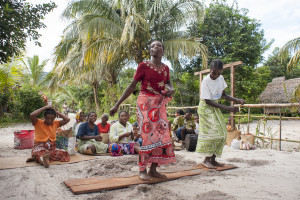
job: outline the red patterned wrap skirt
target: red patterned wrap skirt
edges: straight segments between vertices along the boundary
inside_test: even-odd
[[[34,147],[32,149],[32,157],[34,157],[36,162],[39,162],[40,157],[42,157],[46,151],[49,151],[50,155],[49,162],[55,161],[68,162],[70,161],[70,156],[68,152],[62,149],[57,149],[56,146],[55,141],[52,141],[48,140],[48,141],[44,143],[40,142],[42,143],[35,142],[34,145]]]
[[[145,171],[146,167],[154,163],[158,163],[158,166],[163,165],[167,165],[176,161],[174,152],[169,132],[167,116],[166,107],[166,103],[172,99],[170,97],[166,97],[162,95],[155,95],[140,93],[137,102],[137,114],[142,140],[143,140],[142,145],[140,148],[139,157],[139,163],[140,171]]]

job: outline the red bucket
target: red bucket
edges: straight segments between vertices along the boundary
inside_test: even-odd
[[[19,131],[15,131],[14,134],[14,149],[29,149],[33,147],[34,145],[34,130],[23,130]]]

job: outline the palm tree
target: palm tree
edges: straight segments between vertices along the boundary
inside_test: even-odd
[[[282,62],[285,58],[286,58],[291,55],[293,55],[288,64],[287,65],[287,71],[290,72],[294,66],[295,67],[296,67],[299,61],[300,55],[300,37],[298,37],[289,41],[280,49],[279,56]]]
[[[36,55],[35,54],[32,58],[28,57],[27,58],[26,63],[23,59],[22,61],[24,65],[25,69],[25,74],[23,75],[27,76],[28,79],[32,86],[41,86],[41,84],[44,78],[45,78],[45,74],[44,69],[48,61],[49,60],[45,60],[41,62],[43,63],[39,63],[39,57]]]
[[[181,30],[193,21],[202,19],[203,15],[203,8],[199,1],[193,0],[163,0],[129,0],[125,1],[115,0],[100,0],[96,1],[92,0],[81,0],[70,3],[64,12],[63,17],[76,21],[77,29],[68,29],[74,32],[78,31],[84,41],[90,44],[94,48],[88,48],[86,53],[97,62],[99,58],[103,57],[102,54],[109,56],[109,52],[123,51],[122,54],[126,54],[126,59],[133,59],[138,63],[147,58],[148,44],[153,39],[161,40],[164,44],[166,48],[166,57],[171,60],[177,59],[180,54],[188,56],[193,56],[200,53],[204,59],[204,67],[206,63],[207,50],[205,46],[198,42],[196,38],[191,38],[187,31]]]
[[[95,95],[95,102],[98,110],[97,90],[100,80],[106,80],[111,87],[116,84],[118,74],[126,63],[134,60],[137,64],[148,57],[148,45],[152,39],[157,39],[163,41],[166,48],[165,55],[170,60],[178,60],[179,55],[192,56],[198,54],[202,55],[204,66],[206,66],[207,50],[205,46],[198,42],[196,38],[191,38],[181,27],[187,27],[186,22],[192,21],[198,19],[203,16],[202,5],[196,0],[163,1],[159,0],[130,0],[126,1],[114,0],[81,0],[71,2],[63,13],[64,17],[73,21],[65,30],[60,44],[56,48],[56,66],[54,71],[56,71],[55,82],[73,82],[85,83],[86,81],[93,86]]]

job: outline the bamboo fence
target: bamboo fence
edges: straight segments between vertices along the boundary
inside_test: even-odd
[[[300,103],[288,103],[284,104],[245,104],[243,105],[237,104],[233,106],[241,108],[244,107],[248,108],[248,114],[246,115],[231,115],[232,117],[236,117],[240,118],[242,117],[246,117],[248,118],[247,123],[247,133],[249,133],[250,119],[251,118],[257,118],[274,119],[278,119],[280,120],[279,129],[279,138],[272,138],[255,135],[255,137],[263,139],[267,139],[272,141],[275,140],[279,141],[279,149],[281,152],[281,141],[291,142],[300,143],[300,141],[294,140],[282,139],[282,133],[281,135],[282,125],[282,120],[287,119],[293,119],[300,120],[300,117],[283,117],[281,111],[279,116],[269,116],[265,114],[264,116],[255,116],[250,114],[251,107],[252,108],[256,108],[277,107],[300,107]],[[167,110],[188,109],[188,108],[192,109],[196,109],[199,107],[197,106],[186,106],[184,107],[167,107]],[[128,108],[130,113],[135,113],[135,111],[136,107],[133,107],[129,104],[123,104],[119,107],[125,108],[126,107]],[[175,115],[175,112],[174,114],[170,113],[167,114],[170,115]]]
[[[265,116],[267,115],[261,116],[254,116],[250,115],[250,109],[253,108],[265,108],[270,107],[274,108],[291,107],[300,107],[300,103],[289,103],[283,104],[284,103],[280,104],[243,104],[245,105],[237,104],[233,106],[241,108],[242,107],[247,107],[248,109],[248,115],[231,115],[234,117],[243,117],[247,116],[248,117],[247,128],[247,133],[249,133],[249,128],[250,118],[261,118],[278,119],[280,120],[279,129],[279,138],[272,138],[264,137],[257,135],[254,137],[265,139],[271,140],[271,141],[275,140],[279,140],[279,149],[281,152],[281,142],[283,141],[300,143],[300,141],[292,140],[282,139],[282,119],[294,119],[299,120],[300,118],[300,117],[282,117],[281,109],[280,111],[280,115],[278,116]]]

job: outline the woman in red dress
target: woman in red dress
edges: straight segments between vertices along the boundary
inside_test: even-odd
[[[117,111],[119,106],[125,99],[129,97],[134,90],[138,82],[141,81],[141,91],[137,100],[137,114],[140,127],[141,136],[143,141],[139,154],[140,179],[146,181],[151,179],[150,176],[163,179],[167,177],[156,170],[157,167],[163,164],[169,164],[176,161],[169,132],[166,110],[166,103],[171,100],[171,95],[175,92],[170,81],[169,70],[168,66],[162,63],[161,61],[164,51],[164,45],[159,41],[153,41],[150,45],[150,52],[151,60],[149,61],[141,62],[138,67],[131,83],[127,88],[119,100],[110,111],[110,115],[113,116]],[[148,174],[147,172],[146,166],[150,166]]]

